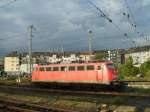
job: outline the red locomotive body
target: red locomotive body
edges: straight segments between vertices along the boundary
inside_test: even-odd
[[[42,65],[38,65],[34,66],[34,69],[32,73],[32,82],[49,82],[66,83],[87,83],[104,84],[109,84],[112,82],[117,80],[117,77],[116,70],[112,62],[99,62],[93,63],[95,62],[90,63],[91,62],[87,63],[80,63],[62,64],[58,64]]]

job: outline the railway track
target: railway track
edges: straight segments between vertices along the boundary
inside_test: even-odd
[[[150,88],[150,81],[138,80],[135,80],[131,81],[119,81],[125,84],[129,87],[139,87],[146,88]]]
[[[130,97],[137,97],[150,98],[150,94],[146,93],[139,93],[133,92],[135,93],[127,92],[123,92],[107,91],[102,91],[98,92],[94,91],[75,91],[65,90],[51,89],[39,88],[23,87],[17,86],[19,87],[15,86],[1,86],[0,84],[0,88],[3,89],[5,88],[14,90],[19,91],[21,91],[32,92],[30,91],[42,94],[57,94],[72,95],[87,95],[96,96],[94,95],[99,96],[115,96]]]
[[[64,97],[61,99],[70,100],[69,96],[77,98],[77,101],[82,99],[86,101],[90,101],[94,100],[95,103],[95,98],[97,99],[104,100],[106,97],[106,102],[104,101],[105,102],[97,100],[96,99],[97,104],[102,104],[100,103],[109,104],[109,102],[113,102],[110,100],[114,98],[118,99],[119,97],[119,100],[115,100],[121,102],[124,100],[120,100],[120,98],[131,100],[130,99],[132,100],[128,102],[133,102],[133,100],[137,100],[140,101],[141,104],[140,105],[144,103],[141,103],[141,99],[142,100],[145,102],[149,102],[150,96],[150,94],[140,93],[117,92],[107,91],[103,92],[87,91],[72,91],[64,90],[39,88],[35,88],[24,86],[6,86],[0,85],[0,90],[2,90],[4,92],[8,93],[13,90],[15,92],[10,92],[13,94],[20,94],[27,95],[28,92],[30,96],[30,93],[34,94],[36,97],[36,95],[45,96],[52,96],[52,97],[56,95],[57,96],[56,98]],[[45,111],[43,110],[39,110],[41,109],[41,107],[47,111],[47,107],[42,106],[38,106],[41,104],[42,105],[40,101],[38,104],[39,105],[35,105],[38,103],[29,104],[31,103],[23,102],[21,100],[20,104],[12,104],[15,106],[12,106],[11,102],[10,104],[6,102],[6,103],[1,102],[1,97],[0,100],[0,104],[5,104],[1,106],[0,107],[10,110],[8,109],[14,110],[14,112],[18,111],[16,112],[30,112],[41,111]],[[55,110],[53,110],[53,112],[74,112],[69,110],[62,111],[58,111],[53,108],[51,108]],[[145,103],[143,108],[147,107],[145,106],[150,106],[149,103]],[[132,106],[134,106],[138,105],[138,103],[134,104],[131,103]],[[107,103],[107,99],[111,99],[108,101]],[[124,104],[129,104],[127,103],[121,103]],[[25,108],[25,107],[29,107],[30,108]],[[85,99],[88,98],[90,99]],[[31,106],[34,105],[33,107]],[[113,101],[115,101],[114,99]],[[76,108],[75,110],[77,110]],[[22,93],[19,93],[20,92]],[[61,109],[61,106],[60,107]]]
[[[123,81],[116,81],[121,83],[124,84],[125,84],[130,87],[130,86],[134,86],[133,87],[137,85],[138,86],[150,86],[150,81],[142,80],[130,80],[132,81],[125,80],[121,80]],[[7,81],[9,82],[5,81],[0,81],[0,85],[11,85],[9,86],[13,85],[24,86],[31,86],[32,84],[33,83],[28,83],[30,82],[26,83],[21,83],[15,82],[11,82]]]
[[[34,86],[34,85],[27,83],[29,84],[22,84],[16,85],[18,84],[13,85],[9,84],[8,86],[6,82],[4,85],[1,82],[0,84],[0,88],[6,88],[13,89],[21,91],[23,90],[24,91],[29,91],[41,93],[49,93],[47,94],[52,93],[62,94],[77,95],[92,95],[103,96],[101,95],[106,96],[120,96],[135,97],[145,97],[150,98],[150,94],[146,93],[139,93],[133,92],[135,93],[129,92],[124,92],[108,91],[89,91],[85,90],[87,91],[81,90],[83,91],[75,90],[72,91],[72,90],[55,89],[47,88],[40,88]],[[146,88],[150,87],[150,81],[120,81],[124,83],[129,87],[142,87]]]
[[[27,102],[26,102],[15,100],[6,99],[0,98],[0,109],[2,109],[6,111],[15,112],[78,112],[76,111],[68,110],[57,108],[52,108],[48,106],[43,106],[34,104]]]

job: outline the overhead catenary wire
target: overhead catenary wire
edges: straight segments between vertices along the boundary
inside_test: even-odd
[[[130,14],[129,16],[129,14],[127,15],[128,19],[130,16],[131,14],[132,20],[133,18],[133,22],[132,26],[136,28],[135,29],[136,31],[137,24],[133,14],[130,7],[129,6],[127,0],[124,0],[126,4],[128,10]]]
[[[4,8],[13,3],[19,0],[10,0],[12,1],[8,0],[6,1],[8,2],[2,5],[0,5],[0,8]],[[4,40],[8,38],[1,38],[0,40]],[[4,1],[3,0],[3,2],[4,2]]]
[[[12,37],[15,37],[15,39],[21,39],[20,37],[23,37],[21,36],[27,34],[25,33],[17,33],[13,34],[13,32],[11,35],[7,34],[8,35],[0,35],[0,40],[8,40],[13,39],[14,41],[14,38],[10,38]]]
[[[138,31],[137,30],[137,22],[136,24],[135,18],[131,10],[131,8],[130,8],[128,3],[127,0],[124,0],[124,1],[126,5],[127,10],[128,8],[128,12],[125,13],[124,11],[123,15],[126,16],[132,27],[134,27],[134,28],[135,33],[139,34],[137,35],[140,36],[140,32]],[[131,19],[132,17],[132,21]]]
[[[111,18],[110,18],[97,6],[92,2],[89,0],[87,0],[88,3],[92,5],[92,6],[96,8],[96,11],[97,9],[100,13],[101,18],[102,17],[115,26],[117,30],[118,29],[122,34],[123,32],[123,36],[127,38],[125,39],[128,39],[129,40],[131,45],[135,45],[135,41],[134,41],[130,38],[128,34],[121,30],[118,25],[113,22]]]
[[[127,14],[131,16],[126,16],[129,18],[127,19],[132,19],[132,21],[130,21],[132,27],[134,27],[134,30],[138,37],[139,38],[143,40],[147,43],[148,40],[149,42],[148,36],[147,38],[147,34],[145,31],[144,33],[139,30],[136,20],[129,5],[127,1],[128,0],[124,0],[125,4],[126,4],[126,8],[127,8],[129,13]],[[133,24],[132,22],[133,20]],[[124,15],[124,14],[123,13],[123,15]],[[145,36],[144,37],[144,35],[145,35]]]
[[[103,11],[92,2],[89,0],[86,1],[93,6],[100,12],[100,16],[105,18],[106,19],[110,22],[112,22],[112,20],[108,17],[107,17]]]
[[[4,8],[13,3],[19,0],[12,0],[2,5],[0,5],[0,8]]]
[[[13,3],[19,0],[4,0],[8,2],[2,5],[0,5],[0,8],[4,8]],[[4,35],[2,39],[1,37],[0,40],[5,40],[10,38],[8,36],[4,38]],[[3,0],[3,2],[4,2],[4,1]],[[12,36],[12,35],[11,34],[11,36]],[[13,36],[14,36],[14,35],[13,34]]]

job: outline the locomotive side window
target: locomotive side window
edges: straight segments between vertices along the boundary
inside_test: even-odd
[[[79,71],[83,71],[84,70],[84,66],[77,66],[77,70]]]
[[[51,71],[51,67],[46,67],[46,71]]]
[[[69,71],[75,71],[75,66],[69,66],[68,70],[69,68]]]
[[[88,65],[87,68],[87,70],[94,70],[94,65]]]
[[[45,71],[45,68],[44,67],[40,67],[39,70],[40,71]]]
[[[63,66],[59,69],[61,69],[61,71],[67,71],[67,66]]]
[[[59,67],[53,67],[53,71],[59,71]]]
[[[101,66],[99,64],[98,66],[98,70],[101,70]]]

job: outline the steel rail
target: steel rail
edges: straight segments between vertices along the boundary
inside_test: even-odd
[[[51,93],[60,94],[64,94],[69,95],[67,94],[72,95],[91,95],[95,96],[93,95],[99,96],[103,96],[101,95],[106,96],[120,96],[125,97],[123,96],[128,97],[141,97],[150,98],[150,94],[146,93],[137,93],[133,92],[135,93],[127,92],[122,92],[106,91],[97,92],[93,91],[75,91],[67,90],[53,89],[35,88],[24,87],[4,86],[0,86],[0,88],[4,87],[2,88],[16,89],[20,89],[24,91],[31,92],[31,91],[33,92],[42,93],[40,94],[44,93],[44,94],[46,93],[51,94],[49,93],[53,94]]]
[[[4,109],[2,108],[7,109],[12,109],[17,111],[18,112],[38,112],[36,111],[45,112],[78,112],[76,111],[70,110],[58,108],[51,107],[47,106],[43,106],[35,104],[34,104],[27,102],[20,101],[11,99],[8,99],[0,98],[0,105],[1,103],[0,108]]]
[[[134,87],[132,88],[136,87],[149,88],[150,88],[150,81],[140,80],[132,80],[130,81],[120,81],[120,82],[125,84],[125,85],[129,87]]]
[[[129,84],[127,83],[138,83],[138,84],[142,83],[145,84],[143,83],[148,84],[150,84],[150,81],[144,80],[118,80],[120,81],[115,81],[117,82]],[[26,83],[21,83],[13,82],[7,81],[9,82],[5,81],[0,81],[0,85],[16,85],[25,86],[25,85],[29,86],[33,83],[32,82],[28,83],[30,82]]]
[[[6,111],[10,112],[14,111],[12,112],[38,112],[33,110],[20,108],[19,107],[13,106],[2,104],[0,104],[0,109],[2,109]]]

